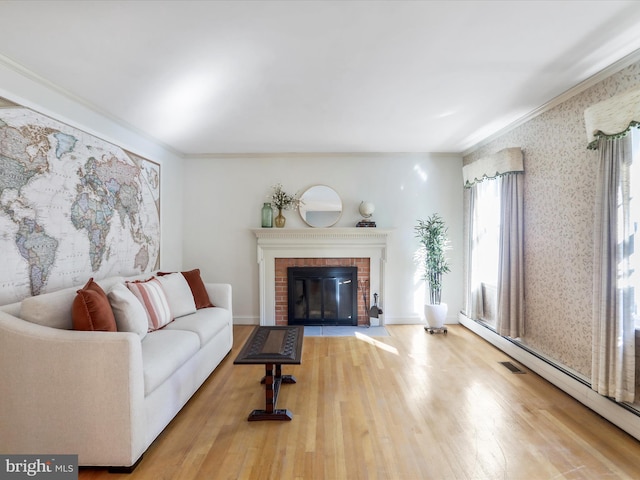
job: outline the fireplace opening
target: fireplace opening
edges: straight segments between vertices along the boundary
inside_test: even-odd
[[[357,267],[341,267],[329,266],[327,267],[289,267],[287,271],[288,299],[288,325],[357,325]]]

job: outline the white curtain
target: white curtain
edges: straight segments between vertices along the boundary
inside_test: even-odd
[[[500,178],[501,182],[500,231],[498,276],[497,301],[497,319],[496,330],[500,335],[515,338],[524,336],[524,287],[523,228],[524,224],[523,211],[523,174],[508,174]]]
[[[601,394],[622,402],[633,402],[635,394],[635,326],[631,310],[634,299],[629,295],[625,280],[629,271],[630,237],[632,232],[629,220],[628,165],[631,160],[631,146],[629,136],[619,138],[599,138],[598,143],[600,158],[596,192],[595,224],[593,338],[592,351],[592,388]]]

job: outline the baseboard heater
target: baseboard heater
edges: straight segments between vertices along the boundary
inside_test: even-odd
[[[640,412],[631,406],[619,403],[601,395],[591,389],[591,384],[563,367],[554,363],[518,342],[499,335],[489,327],[471,319],[461,312],[459,316],[459,322],[464,326],[514,359],[586,406],[635,438],[640,440]]]

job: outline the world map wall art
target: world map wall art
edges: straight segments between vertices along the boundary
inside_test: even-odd
[[[61,288],[84,284],[89,277],[102,278],[115,275],[130,275],[158,269],[160,260],[160,165],[135,155],[85,132],[59,122],[30,109],[0,98],[0,305]]]

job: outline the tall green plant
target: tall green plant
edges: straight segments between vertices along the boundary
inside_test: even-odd
[[[425,220],[418,220],[418,224],[414,228],[415,232],[420,244],[420,249],[418,253],[418,259],[423,269],[423,279],[428,282],[430,295],[430,304],[441,304],[442,280],[442,275],[450,271],[448,260],[446,257],[445,252],[451,248],[448,236],[448,230],[442,218],[438,214],[434,214]]]

